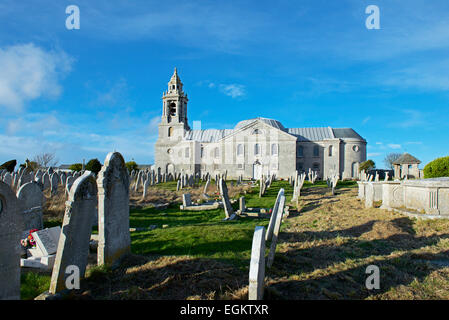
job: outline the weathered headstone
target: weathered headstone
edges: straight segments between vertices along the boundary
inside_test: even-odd
[[[78,267],[80,277],[84,277],[89,250],[89,245],[92,228],[92,218],[95,214],[97,202],[97,185],[93,173],[86,171],[82,176],[76,179],[70,191],[66,207],[54,265],[51,280],[49,292],[53,294],[65,289],[65,281],[68,274],[66,274],[66,268],[72,265]]]
[[[253,238],[250,264],[249,275],[249,279],[248,300],[262,300],[264,291],[265,267],[265,228],[262,226],[256,226]]]
[[[43,256],[48,256],[56,253],[57,251],[61,228],[59,226],[51,228],[48,228],[36,231],[32,233],[33,238],[36,242],[36,244],[41,252],[42,252]]]
[[[219,183],[219,187],[220,193],[224,208],[226,217],[225,219],[230,219],[234,217],[235,215],[229,199],[227,185],[226,187],[226,183],[223,178],[220,178]]]
[[[10,186],[0,180],[0,300],[13,300],[20,299],[20,261],[21,253],[20,240],[23,228],[22,216],[18,211],[19,206],[18,201]]]
[[[267,226],[266,239],[267,241],[271,240],[273,234],[274,226],[275,228],[275,223],[277,219],[277,215],[279,211],[278,209],[280,204],[281,197],[284,196],[284,190],[282,187],[279,191],[274,205],[272,211],[268,227]]]
[[[271,267],[274,260],[274,259],[277,243],[278,238],[283,215],[285,203],[285,196],[282,195],[280,198],[279,204],[276,215],[276,219],[272,237],[270,249],[267,260],[267,267],[269,268]]]
[[[99,196],[98,207],[98,230],[99,236],[97,253],[98,257],[97,261],[98,265],[114,263],[130,252],[131,241],[129,230],[129,185],[130,181],[127,169],[126,170],[125,162],[121,154],[117,152],[110,152],[107,156],[97,179]]]
[[[38,183],[33,181],[34,182],[29,182],[20,187],[17,193],[17,197],[19,201],[19,205],[23,216],[23,224],[24,230],[38,229],[42,229],[43,225],[43,213],[42,209],[43,201],[43,194],[41,189]]]
[[[190,193],[186,193],[188,194],[183,194],[182,196],[183,206],[186,207],[191,206],[192,204],[191,200],[191,196]]]

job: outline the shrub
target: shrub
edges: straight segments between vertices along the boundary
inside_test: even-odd
[[[372,160],[368,160],[360,164],[359,169],[360,173],[363,170],[368,171],[375,168],[375,162]]]
[[[131,172],[133,171],[131,170],[138,170],[138,166],[136,162],[134,161],[128,161],[130,162],[126,162],[125,165],[130,173]]]
[[[7,171],[11,173],[13,172],[15,167],[17,163],[17,161],[15,160],[11,160],[4,163],[0,166],[0,170],[2,169],[6,169]]]
[[[70,170],[75,171],[81,171],[82,169],[82,164],[80,163],[74,163],[76,164],[72,164],[69,168]]]
[[[98,159],[92,159],[86,164],[85,169],[87,170],[95,173],[96,175],[101,170],[102,166],[102,165]]]
[[[449,156],[444,157],[438,158],[428,163],[424,168],[424,177],[427,178],[448,177],[449,177]]]

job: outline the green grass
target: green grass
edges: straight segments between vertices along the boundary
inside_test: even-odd
[[[253,233],[256,226],[268,226],[269,219],[240,218],[234,221],[222,221],[225,217],[224,210],[220,209],[208,211],[179,211],[179,205],[172,205],[166,210],[158,210],[153,208],[135,209],[130,212],[130,227],[148,227],[155,224],[159,228],[149,231],[133,232],[131,236],[133,254],[187,255],[204,258],[211,258],[228,261],[240,267],[247,267],[250,257]],[[253,188],[245,197],[248,207],[261,207],[268,208],[273,207],[278,191],[282,187],[291,193],[291,186],[285,181],[273,182],[271,187],[261,199],[258,194],[258,187]],[[161,227],[168,224],[167,228]],[[236,209],[238,204],[234,204]]]
[[[22,300],[31,300],[43,292],[48,290],[50,285],[51,276],[35,272],[31,272],[21,273],[21,287],[20,291]]]
[[[229,262],[244,270],[248,268],[251,251],[253,233],[256,226],[268,226],[269,219],[241,218],[234,221],[223,221],[225,214],[223,208],[209,211],[180,211],[179,204],[173,204],[165,210],[158,210],[154,208],[131,209],[130,214],[130,227],[148,227],[152,225],[158,225],[156,229],[149,231],[137,231],[131,233],[132,253],[139,254],[176,255],[182,256],[186,255],[194,257],[216,259]],[[284,187],[286,194],[286,205],[291,199],[293,189],[287,181],[275,181],[263,197],[259,199],[259,186],[252,188],[245,196],[247,207],[273,208],[279,189]],[[21,287],[21,299],[32,299],[49,288],[50,280],[50,275],[30,271],[22,274]],[[159,188],[174,191],[176,190],[176,182],[172,181],[156,185]],[[61,225],[60,221],[52,220],[45,223],[45,228]],[[324,184],[318,181],[315,186],[308,187],[320,187]],[[234,209],[238,209],[238,203],[234,203]],[[97,233],[97,228],[93,228],[93,233]],[[199,184],[204,187],[205,182]],[[162,225],[169,225],[163,229]],[[210,185],[215,185],[213,180]]]

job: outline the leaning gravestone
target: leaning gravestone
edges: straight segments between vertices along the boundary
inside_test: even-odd
[[[52,273],[49,293],[54,294],[65,288],[65,279],[69,275],[65,273],[67,267],[72,265],[78,267],[80,277],[83,277],[86,269],[89,250],[89,245],[92,229],[92,217],[95,215],[97,202],[97,185],[93,173],[86,171],[81,177],[77,178],[70,190],[68,201],[66,201],[66,207],[54,265]]]
[[[48,256],[56,253],[57,251],[61,228],[58,226],[52,228],[48,228],[36,231],[32,233],[33,238],[36,242],[37,246],[42,253],[43,256]]]
[[[10,186],[0,180],[0,300],[13,300],[20,299],[20,263],[21,253],[20,240],[23,228],[22,216],[18,211],[19,205],[17,199]]]
[[[280,202],[282,196],[284,196],[284,190],[285,189],[281,188],[278,193],[273,209],[271,215],[268,227],[267,228],[266,237],[266,241],[267,241],[271,240],[275,224],[276,218],[277,218],[278,210]]]
[[[249,275],[249,279],[248,300],[259,300],[263,299],[264,288],[265,268],[265,228],[262,226],[256,226],[253,238],[251,255]]]
[[[285,196],[281,195],[278,207],[276,214],[276,219],[272,237],[270,249],[267,260],[267,266],[269,269],[272,265],[274,259],[277,243],[278,238],[281,224],[284,210],[285,200]]]
[[[43,194],[40,187],[38,183],[33,181],[25,184],[21,186],[17,193],[17,197],[19,201],[20,208],[23,215],[24,230],[38,229],[42,229],[43,225]]]
[[[125,162],[121,154],[117,152],[107,154],[107,156],[97,179],[99,196],[98,209],[98,230],[99,236],[97,253],[98,255],[97,261],[99,265],[116,262],[122,257],[130,252],[130,248],[131,242],[129,230],[129,187],[130,181],[127,169],[126,170]]]
[[[227,185],[226,187],[226,183],[223,178],[220,178],[219,183],[219,188],[225,212],[226,218],[224,219],[231,219],[235,217],[235,215],[229,199]]]

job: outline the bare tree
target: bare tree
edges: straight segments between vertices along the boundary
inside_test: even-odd
[[[54,153],[42,153],[37,155],[36,155],[33,160],[33,161],[37,163],[39,167],[43,168],[52,167],[56,166],[58,164],[59,160],[56,158]]]
[[[401,155],[400,153],[390,153],[386,155],[384,159],[384,162],[387,168],[392,170],[393,168],[394,170],[393,162],[398,159]]]

